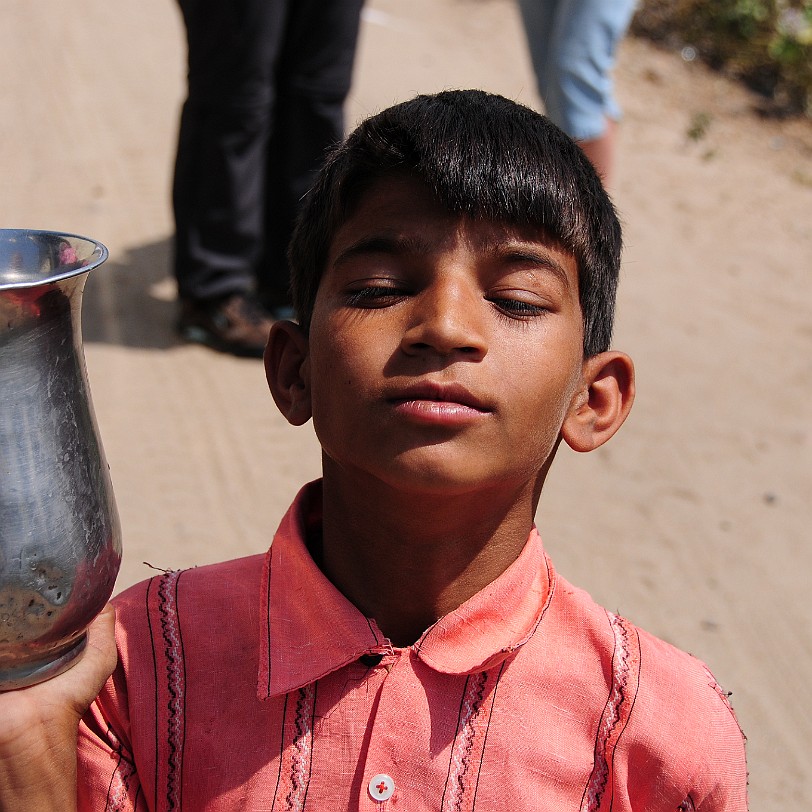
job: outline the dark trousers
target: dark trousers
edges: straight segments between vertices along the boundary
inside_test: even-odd
[[[343,107],[350,85],[362,0],[179,0],[188,35],[188,97],[182,109],[173,187],[175,223],[175,270],[180,297],[206,298],[255,289],[268,304],[286,304],[289,279],[286,252],[299,200],[307,191],[328,147],[343,137]]]

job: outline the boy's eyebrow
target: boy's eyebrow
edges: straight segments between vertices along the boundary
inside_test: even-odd
[[[405,237],[389,235],[372,235],[361,238],[344,249],[335,257],[333,264],[337,266],[354,257],[377,253],[396,254],[419,253],[425,248],[419,241],[409,237]]]
[[[544,270],[552,272],[566,288],[570,287],[571,281],[565,269],[556,258],[535,244],[530,244],[519,241],[519,242],[506,241],[497,243],[493,246],[495,251],[499,253],[505,258],[532,263]]]

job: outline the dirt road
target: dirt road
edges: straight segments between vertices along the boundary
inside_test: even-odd
[[[631,420],[609,446],[585,458],[563,452],[554,469],[538,515],[543,538],[562,572],[605,605],[707,661],[732,696],[749,741],[752,810],[775,812],[812,807],[812,771],[805,753],[812,738],[812,609],[808,598],[812,556],[809,501],[812,485],[809,400],[812,381],[812,124],[763,120],[754,114],[752,100],[740,87],[631,39],[623,45],[617,76],[624,117],[616,199],[626,227],[627,243],[616,343],[637,360],[639,394]],[[86,353],[96,409],[115,485],[127,545],[119,589],[150,574],[147,566],[179,568],[263,550],[298,485],[319,475],[319,453],[310,429],[285,426],[266,392],[261,365],[178,344],[172,330],[174,289],[169,275],[171,224],[169,186],[177,119],[184,83],[184,44],[179,14],[171,0],[124,4],[115,0],[7,0],[0,35],[0,162],[3,180],[0,225],[86,233],[109,245],[112,259],[88,283],[85,305]],[[348,122],[419,92],[476,85],[536,106],[537,102],[517,13],[510,0],[372,0],[367,4]]]

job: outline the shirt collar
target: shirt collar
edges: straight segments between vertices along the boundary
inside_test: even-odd
[[[303,487],[282,521],[265,559],[262,583],[258,683],[258,695],[262,699],[290,692],[312,682],[368,654],[383,653],[392,648],[373,620],[365,617],[320,571],[306,548],[307,529],[321,522],[321,481]],[[440,673],[467,674],[495,666],[530,639],[538,627],[554,591],[555,575],[534,527],[518,559],[492,583],[431,626],[411,648],[424,663]]]

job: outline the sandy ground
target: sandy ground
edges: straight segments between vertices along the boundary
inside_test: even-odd
[[[732,696],[749,741],[752,810],[812,809],[812,770],[806,753],[812,737],[812,612],[808,599],[812,554],[809,529],[812,471],[809,436],[812,326],[812,123],[760,120],[750,96],[735,85],[641,41],[625,42],[616,76],[624,110],[616,200],[626,226],[627,244],[616,340],[637,362],[639,395],[631,419],[609,446],[587,457],[560,454],[537,518],[559,570],[607,606],[708,661]],[[261,365],[178,344],[172,332],[174,290],[168,275],[171,228],[169,184],[178,111],[184,88],[184,44],[179,14],[171,0],[6,1],[0,37],[0,225],[54,229],[90,235],[108,244],[112,258],[89,281],[84,303],[86,352],[97,415],[113,476],[124,531],[125,555],[117,589],[151,574],[144,562],[164,568],[184,567],[263,550],[298,485],[319,474],[318,450],[310,428],[291,429],[280,418],[266,392]],[[510,0],[370,0],[366,8],[348,123],[417,92],[474,85],[538,105],[517,13]]]

